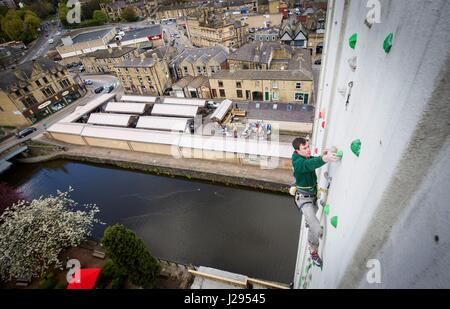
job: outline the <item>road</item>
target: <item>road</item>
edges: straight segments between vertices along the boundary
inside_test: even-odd
[[[191,42],[188,38],[185,30],[180,30],[178,29],[176,24],[172,24],[168,25],[162,25],[163,31],[167,37],[168,39],[168,44],[169,46],[174,34],[175,36],[179,35],[179,38],[175,38],[175,45],[173,46],[177,47],[177,48],[179,52],[185,49],[186,48],[191,48],[193,47]]]
[[[70,30],[64,29],[57,24],[46,23],[41,26],[42,32],[38,39],[34,43],[30,44],[28,51],[25,56],[25,57],[21,59],[20,64],[25,62],[30,61],[35,58],[41,57],[46,55],[49,50],[61,44],[61,38]],[[54,43],[52,44],[49,43],[50,38],[54,40]]]
[[[94,82],[93,85],[88,86],[88,91],[85,96],[81,98],[65,108],[51,115],[32,126],[38,129],[37,131],[23,138],[19,139],[16,136],[12,137],[0,144],[0,153],[18,144],[23,142],[34,138],[45,132],[46,128],[50,126],[71,113],[79,106],[83,106],[91,100],[96,95],[93,90],[97,87],[101,85],[114,84],[115,86],[113,93],[117,93],[123,90],[121,87],[118,87],[119,83],[116,77],[111,75],[86,75],[81,77],[84,79],[90,79]]]

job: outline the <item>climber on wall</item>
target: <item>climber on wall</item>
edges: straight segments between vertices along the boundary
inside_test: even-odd
[[[330,162],[335,162],[340,159],[333,153],[326,149],[321,157],[312,157],[309,142],[303,138],[296,138],[292,143],[294,150],[292,157],[292,162],[295,180],[295,187],[291,188],[291,194],[295,196],[295,203],[298,209],[302,212],[309,227],[308,236],[309,247],[312,260],[317,267],[322,267],[322,261],[318,253],[319,244],[319,240],[322,236],[322,228],[316,216],[317,207],[316,203],[317,199],[317,178],[315,170]]]

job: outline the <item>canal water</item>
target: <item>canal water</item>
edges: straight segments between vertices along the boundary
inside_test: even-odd
[[[293,280],[297,249],[300,220],[300,215],[289,196],[250,190],[191,180],[161,176],[115,168],[108,166],[61,161],[54,161],[43,164],[27,165],[15,164],[0,176],[2,180],[19,188],[29,200],[44,195],[55,194],[57,190],[66,191],[70,185],[75,189],[70,196],[79,203],[96,203],[100,209],[99,218],[108,225],[120,223],[135,231],[144,241],[152,255],[181,263],[211,267],[246,275],[250,277],[289,283]],[[94,236],[100,238],[106,226],[99,225],[94,228]]]

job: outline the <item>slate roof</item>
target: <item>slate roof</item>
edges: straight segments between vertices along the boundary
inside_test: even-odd
[[[36,63],[41,66],[44,71],[50,71],[63,70],[64,67],[53,61],[46,58],[37,58],[34,62],[30,61],[16,66],[16,68],[3,71],[0,72],[0,89],[9,91],[10,87],[16,84],[23,83],[23,87],[27,85],[32,73],[33,68],[33,64]],[[14,73],[19,72],[18,76]]]

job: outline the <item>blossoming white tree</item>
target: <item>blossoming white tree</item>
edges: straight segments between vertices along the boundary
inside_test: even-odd
[[[22,201],[10,207],[0,217],[0,277],[4,280],[10,280],[14,278],[40,276],[51,266],[62,269],[62,263],[58,257],[64,248],[77,246],[91,234],[93,224],[100,222],[94,217],[99,210],[95,204],[78,205],[74,200],[70,199],[69,194],[73,190],[69,188],[68,192],[57,192],[56,196],[51,195],[45,198],[41,197],[28,203]]]

